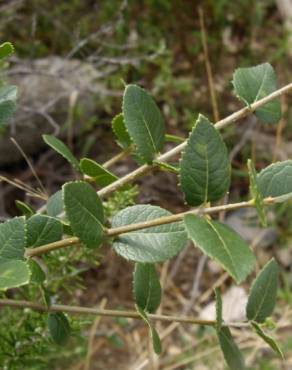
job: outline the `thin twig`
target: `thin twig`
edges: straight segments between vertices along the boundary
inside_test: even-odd
[[[86,357],[84,366],[84,370],[90,370],[91,366],[91,362],[92,356],[94,352],[94,341],[99,323],[101,318],[101,316],[97,316],[94,321],[90,331],[88,342],[88,349]],[[105,298],[104,298],[101,303],[99,307],[100,309],[104,309],[107,303],[107,299]]]
[[[16,308],[29,308],[37,311],[44,312],[64,312],[74,314],[91,314],[100,316],[111,317],[122,317],[136,319],[142,320],[141,315],[135,311],[125,310],[115,310],[95,308],[85,307],[81,306],[77,306],[54,304],[48,307],[44,305],[37,303],[29,301],[24,300],[4,299],[0,299],[0,306],[8,306]],[[167,315],[149,314],[148,317],[152,320],[157,321],[172,322],[176,322],[192,324],[197,325],[214,326],[217,322],[214,320],[206,320],[189,317]],[[233,327],[246,327],[250,325],[246,322],[227,322],[223,325]]]
[[[125,149],[113,157],[109,160],[105,162],[104,162],[102,166],[105,168],[108,168],[112,166],[119,161],[123,159],[132,151],[132,147],[128,147],[130,148]]]
[[[207,38],[205,26],[203,9],[200,6],[198,10],[199,14],[201,33],[201,37],[202,43],[205,62],[206,71],[208,80],[208,84],[210,92],[211,103],[213,111],[213,115],[214,119],[215,122],[219,121],[219,113],[215,89],[214,84],[212,71],[208,50]]]
[[[31,162],[28,157],[24,151],[18,143],[13,137],[9,138],[19,151],[25,160],[31,171],[33,175],[37,181],[43,193],[46,197],[48,196],[47,192],[39,177],[36,172]]]
[[[115,228],[105,229],[104,232],[105,236],[110,237],[115,237],[119,235],[143,229],[152,227],[171,223],[176,222],[183,220],[184,216],[189,214],[200,215],[210,214],[217,213],[223,211],[227,211],[234,210],[242,208],[254,207],[254,200],[249,200],[251,201],[246,201],[237,203],[205,208],[198,208],[188,211],[158,218],[143,222],[131,224]],[[76,237],[72,237],[38,247],[26,249],[25,257],[30,257],[40,255],[48,252],[66,247],[72,245],[77,244],[81,241]],[[273,204],[276,198],[267,197],[263,201],[264,204],[267,205]]]

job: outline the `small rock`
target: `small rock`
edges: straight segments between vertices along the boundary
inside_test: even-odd
[[[223,308],[222,313],[223,318],[226,322],[230,322],[241,321],[245,320],[246,318],[245,308],[247,303],[248,297],[244,289],[241,287],[234,286],[232,287],[222,295],[222,304]],[[200,318],[207,320],[216,320],[216,315],[215,300],[206,306],[200,313]]]

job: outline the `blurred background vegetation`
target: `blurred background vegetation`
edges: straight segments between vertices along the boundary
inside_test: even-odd
[[[222,118],[241,107],[232,92],[231,79],[235,68],[269,62],[274,66],[280,86],[292,80],[292,36],[288,12],[283,10],[283,1],[267,0],[184,0],[180,1],[160,0],[95,0],[11,0],[0,2],[0,38],[14,43],[16,54],[1,66],[1,83],[14,82],[19,88],[19,105],[15,120],[0,129],[0,157],[1,175],[11,178],[17,178],[33,187],[37,187],[36,181],[15,146],[8,141],[12,135],[30,157],[36,171],[50,195],[58,190],[62,184],[73,176],[69,166],[60,158],[41,144],[41,133],[57,133],[79,157],[87,155],[101,163],[120,151],[111,136],[110,120],[120,112],[124,83],[137,83],[152,93],[163,112],[169,133],[185,137],[200,112],[214,120],[215,116]],[[146,362],[142,368],[147,346],[145,328],[132,320],[102,320],[99,324],[91,317],[70,317],[74,333],[68,345],[61,350],[48,339],[45,316],[31,311],[14,311],[1,308],[0,325],[0,368],[7,369],[160,369],[225,369],[212,332],[207,329],[183,326],[171,329],[169,334],[165,333],[164,352],[158,363]],[[109,307],[131,307],[131,270],[129,264],[110,253],[75,250],[53,252],[43,260],[49,276],[46,287],[55,302],[93,306],[103,304]],[[292,218],[292,203],[285,203],[271,211],[269,231],[258,244],[257,255],[260,263],[275,255],[282,268],[277,317],[283,319],[283,328],[276,332],[287,356],[283,363],[246,333],[236,333],[247,354],[249,369],[271,370],[292,368],[291,304]],[[224,130],[223,135],[230,150],[233,168],[230,200],[246,199],[248,193],[247,158],[252,157],[259,169],[276,160],[291,158],[291,96],[282,100],[283,119],[278,126],[265,127],[250,117],[239,124]],[[199,314],[212,299],[212,294],[203,295],[222,274],[219,269],[203,260],[198,251],[188,248],[184,254],[160,268],[165,289],[163,312]],[[139,196],[136,186],[114,195],[105,202],[108,215],[134,202],[158,204],[176,212],[183,209],[183,200],[177,189],[175,177],[170,174],[157,172],[138,183],[142,188]],[[15,198],[25,201],[37,209],[41,204],[40,199],[28,198],[24,191],[0,181],[0,218],[4,220],[19,213],[14,202]],[[36,288],[29,287],[10,293],[13,297],[29,299],[42,298]],[[213,82],[218,108],[217,113],[211,101],[206,64],[211,64]],[[249,217],[245,225],[251,243],[259,232],[258,225]],[[112,169],[120,176],[136,166],[130,161],[124,160]],[[205,29],[208,58],[201,38]],[[228,291],[231,281],[226,279],[223,288]],[[234,215],[241,221],[246,215]],[[160,333],[167,329],[161,324]]]

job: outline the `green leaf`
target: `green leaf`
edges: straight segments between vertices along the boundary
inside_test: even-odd
[[[244,361],[244,359],[238,347],[234,341],[229,328],[227,327],[222,327],[222,328],[217,334],[219,341],[220,346],[229,369],[234,370],[241,370],[245,368]]]
[[[185,245],[187,239],[185,230],[181,222],[177,222],[139,230],[122,234],[114,240],[113,247],[118,254],[125,258],[136,262],[147,263],[152,263],[166,261],[180,252]],[[171,215],[171,213],[157,206],[147,205],[135,205],[124,209],[114,216],[112,222],[112,227],[118,227],[141,222],[145,222],[153,219]]]
[[[95,248],[101,244],[103,236],[103,231],[104,215],[102,203],[95,191],[90,185],[84,182],[78,181],[76,182],[70,182],[63,185],[63,196],[66,214],[70,223],[72,229],[74,233],[87,248]]]
[[[24,256],[25,247],[26,243],[25,226],[25,221],[24,217],[16,217],[1,224],[0,225],[0,263],[4,260],[22,260]]]
[[[286,161],[274,163],[270,165],[261,171],[257,176],[257,180],[258,188],[263,197],[273,197],[288,196],[285,200],[292,196],[292,160],[286,160]]]
[[[136,304],[144,311],[152,313],[157,309],[161,301],[161,288],[158,274],[153,264],[146,264],[136,263],[134,273],[134,292]]]
[[[277,291],[278,283],[278,266],[275,260],[271,259],[263,268],[258,275],[254,281],[251,289],[246,308],[246,313],[249,320],[261,323],[264,322],[267,317],[271,315],[274,309],[276,302]]]
[[[58,191],[49,197],[46,207],[48,216],[55,217],[59,216],[64,210],[64,205],[62,195],[62,190],[60,190]]]
[[[240,68],[236,70],[233,76],[233,84],[235,92],[239,99],[249,106],[250,105],[277,90],[276,76],[273,68],[268,62],[254,67],[246,68]],[[281,117],[281,109],[280,100],[276,99],[262,106],[255,111],[255,115],[262,121],[268,123],[277,123]]]
[[[248,171],[249,175],[250,183],[249,187],[251,196],[253,198],[256,209],[262,226],[266,227],[267,226],[267,222],[265,213],[263,200],[262,195],[258,188],[257,178],[257,174],[254,166],[251,160],[249,158],[247,163],[248,169]]]
[[[128,85],[125,90],[123,101],[123,114],[126,127],[137,149],[138,155],[142,157],[147,163],[151,163],[157,153],[162,149],[164,142],[165,129],[163,119],[159,109],[153,99],[145,90],[138,86],[134,85]]]
[[[26,263],[22,261],[18,260],[1,260],[0,265],[0,290],[4,290],[21,286],[29,283],[30,277],[30,271]]]
[[[44,271],[42,269],[37,262],[32,259],[29,259],[28,263],[29,269],[31,274],[30,281],[35,283],[37,284],[41,284],[46,280],[46,276]]]
[[[27,247],[31,248],[47,244],[52,243],[61,239],[63,232],[62,223],[58,220],[49,216],[37,214],[27,220]]]
[[[69,148],[62,141],[55,137],[51,135],[42,135],[43,139],[46,143],[48,145],[58,153],[64,157],[72,166],[75,170],[79,172],[80,170],[78,161]]]
[[[86,175],[94,179],[95,183],[100,186],[103,187],[108,185],[118,180],[118,177],[116,176],[93,160],[87,158],[83,158],[80,162],[80,167],[82,172]]]
[[[222,265],[225,270],[239,283],[244,280],[254,267],[255,261],[255,257],[244,240],[240,236],[227,226],[219,222],[189,214],[184,217],[185,226],[189,236],[195,245],[202,250],[202,252]]]
[[[139,314],[143,320],[148,326],[150,335],[152,342],[153,348],[155,353],[158,355],[161,353],[161,342],[158,334],[154,327],[152,326],[150,321],[146,313],[137,305],[136,304],[136,309]]]
[[[35,214],[35,212],[32,207],[31,207],[25,203],[19,200],[16,200],[15,202],[16,206],[18,209],[22,214],[24,216],[27,218],[28,218]]]
[[[70,336],[71,330],[69,322],[66,316],[61,312],[56,312],[52,313],[48,313],[48,326],[50,334],[54,342],[59,345],[64,345],[68,340]]]
[[[222,326],[223,319],[222,318],[222,300],[220,290],[218,287],[214,289],[216,301],[216,329],[218,333],[221,330]]]
[[[4,86],[0,88],[0,126],[6,123],[11,117],[16,109],[17,90],[17,86],[7,85],[9,86]]]
[[[10,56],[14,52],[14,48],[11,42],[5,42],[0,45],[0,59],[3,59]]]
[[[122,112],[113,118],[112,123],[112,129],[116,137],[116,140],[119,146],[125,149],[129,148],[129,147],[132,143],[131,139],[125,125],[125,124]]]
[[[187,203],[192,206],[197,206],[210,201],[215,201],[219,199],[225,194],[229,187],[230,181],[230,164],[226,146],[218,131],[203,115],[199,115],[188,141],[180,162],[180,184]]]
[[[279,356],[283,361],[284,357],[284,356],[277,342],[270,336],[265,333],[259,325],[255,322],[251,322],[251,324],[257,334],[274,350]]]

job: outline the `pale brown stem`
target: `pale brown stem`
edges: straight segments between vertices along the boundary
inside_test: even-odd
[[[102,166],[107,169],[112,166],[119,161],[125,158],[132,150],[132,148],[130,147],[126,149],[125,149],[110,159],[108,161],[104,162]]]
[[[78,244],[80,242],[78,237],[70,237],[72,238],[68,238],[51,243],[38,247],[26,249],[25,253],[25,257],[28,258],[40,255],[56,250],[66,247]]]
[[[8,306],[21,309],[28,308],[38,311],[43,312],[65,312],[71,314],[89,314],[108,317],[120,317],[136,319],[141,320],[141,316],[136,311],[124,310],[115,310],[95,308],[54,304],[48,307],[44,305],[37,303],[29,301],[22,300],[4,299],[0,299],[0,306]],[[214,320],[206,320],[189,317],[152,314],[148,314],[148,317],[152,320],[157,321],[186,323],[190,324],[201,325],[214,326],[217,322]],[[228,326],[237,327],[247,327],[249,324],[246,322],[227,322],[222,325]]]
[[[249,200],[251,201],[246,201],[237,203],[205,208],[198,208],[188,211],[180,213],[162,217],[147,221],[134,224],[131,224],[115,228],[107,229],[105,231],[105,235],[109,237],[114,237],[123,234],[143,229],[170,223],[177,222],[183,220],[184,216],[188,214],[200,215],[217,213],[222,211],[226,211],[235,210],[241,208],[254,207],[254,200]],[[38,247],[32,248],[28,248],[25,253],[25,257],[32,257],[40,255],[52,251],[70,246],[78,243],[81,241],[76,237],[69,238]],[[274,198],[269,198],[264,199],[263,201],[265,205],[273,204]]]

